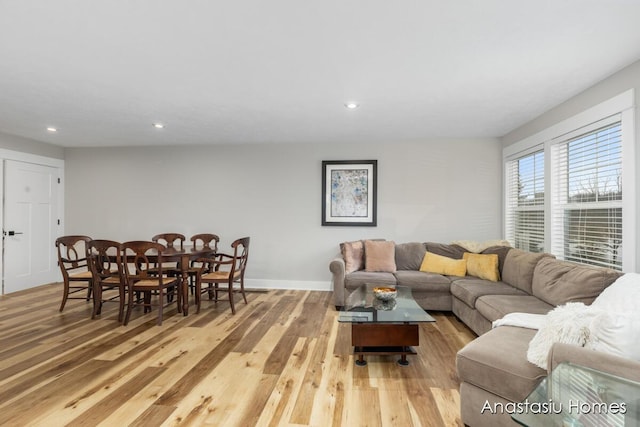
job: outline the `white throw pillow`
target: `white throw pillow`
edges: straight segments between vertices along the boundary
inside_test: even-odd
[[[632,312],[636,312],[640,311],[640,273],[626,273],[605,289],[594,301],[591,305],[607,311],[611,313]]]
[[[589,341],[585,347],[595,350],[609,353],[631,359],[640,361],[640,315],[633,313],[620,313],[604,312],[597,315],[593,320],[591,324],[591,335]]]

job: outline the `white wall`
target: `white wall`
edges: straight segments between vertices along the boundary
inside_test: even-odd
[[[501,237],[501,143],[494,139],[481,140],[436,140],[412,143],[393,143],[373,145],[284,144],[220,146],[133,148],[69,148],[65,150],[66,234],[78,233],[117,240],[146,239],[159,232],[180,232],[188,236],[200,232],[214,232],[221,236],[223,249],[234,239],[247,235],[252,237],[250,260],[247,275],[251,286],[286,288],[328,288],[330,279],[328,265],[342,241],[379,237],[399,241],[427,241],[448,242],[455,239],[493,239]],[[378,227],[321,227],[321,160],[360,160],[378,159]]]
[[[545,129],[559,122],[575,115],[632,88],[636,88],[636,96],[640,96],[640,60],[620,71],[546,112],[537,118],[510,132],[502,138],[503,145],[508,146]],[[640,112],[636,109],[636,117],[640,119]],[[635,137],[640,138],[637,131]]]
[[[505,147],[509,146],[539,132],[605,101],[630,89],[635,89],[636,102],[635,119],[635,126],[636,148],[635,159],[636,181],[640,170],[640,132],[638,128],[640,124],[640,111],[637,107],[637,100],[640,95],[640,60],[629,66],[581,93],[543,114],[537,118],[504,136],[501,141]],[[637,247],[640,243],[640,218],[636,217],[635,222],[636,237],[636,266],[640,266],[640,248]],[[636,212],[640,212],[640,195],[636,193]]]
[[[14,151],[32,154],[40,156],[58,159],[64,159],[64,149],[61,147],[13,135],[2,133],[0,131],[0,148]]]

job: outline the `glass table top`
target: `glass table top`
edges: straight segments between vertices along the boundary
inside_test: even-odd
[[[564,362],[558,365],[536,388],[524,401],[514,405],[511,415],[512,419],[522,425],[532,427],[544,427],[551,426],[574,427],[599,426],[616,427],[640,426],[640,383],[589,368]]]
[[[340,312],[338,318],[339,322],[353,323],[396,323],[435,322],[435,319],[431,316],[422,308],[418,304],[413,298],[410,287],[396,286],[397,294],[396,298],[390,301],[383,301],[376,298],[373,294],[373,288],[380,285],[374,285],[366,284],[361,286],[350,294],[347,299],[345,307]]]

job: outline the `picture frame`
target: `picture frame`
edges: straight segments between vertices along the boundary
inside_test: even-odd
[[[330,161],[322,161],[322,226],[377,226],[377,160],[348,160]]]

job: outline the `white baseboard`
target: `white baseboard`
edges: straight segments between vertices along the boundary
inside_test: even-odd
[[[250,289],[275,289],[298,290],[330,291],[332,290],[331,285],[331,281],[306,281],[284,280],[258,279],[247,279],[245,281],[245,288]]]

